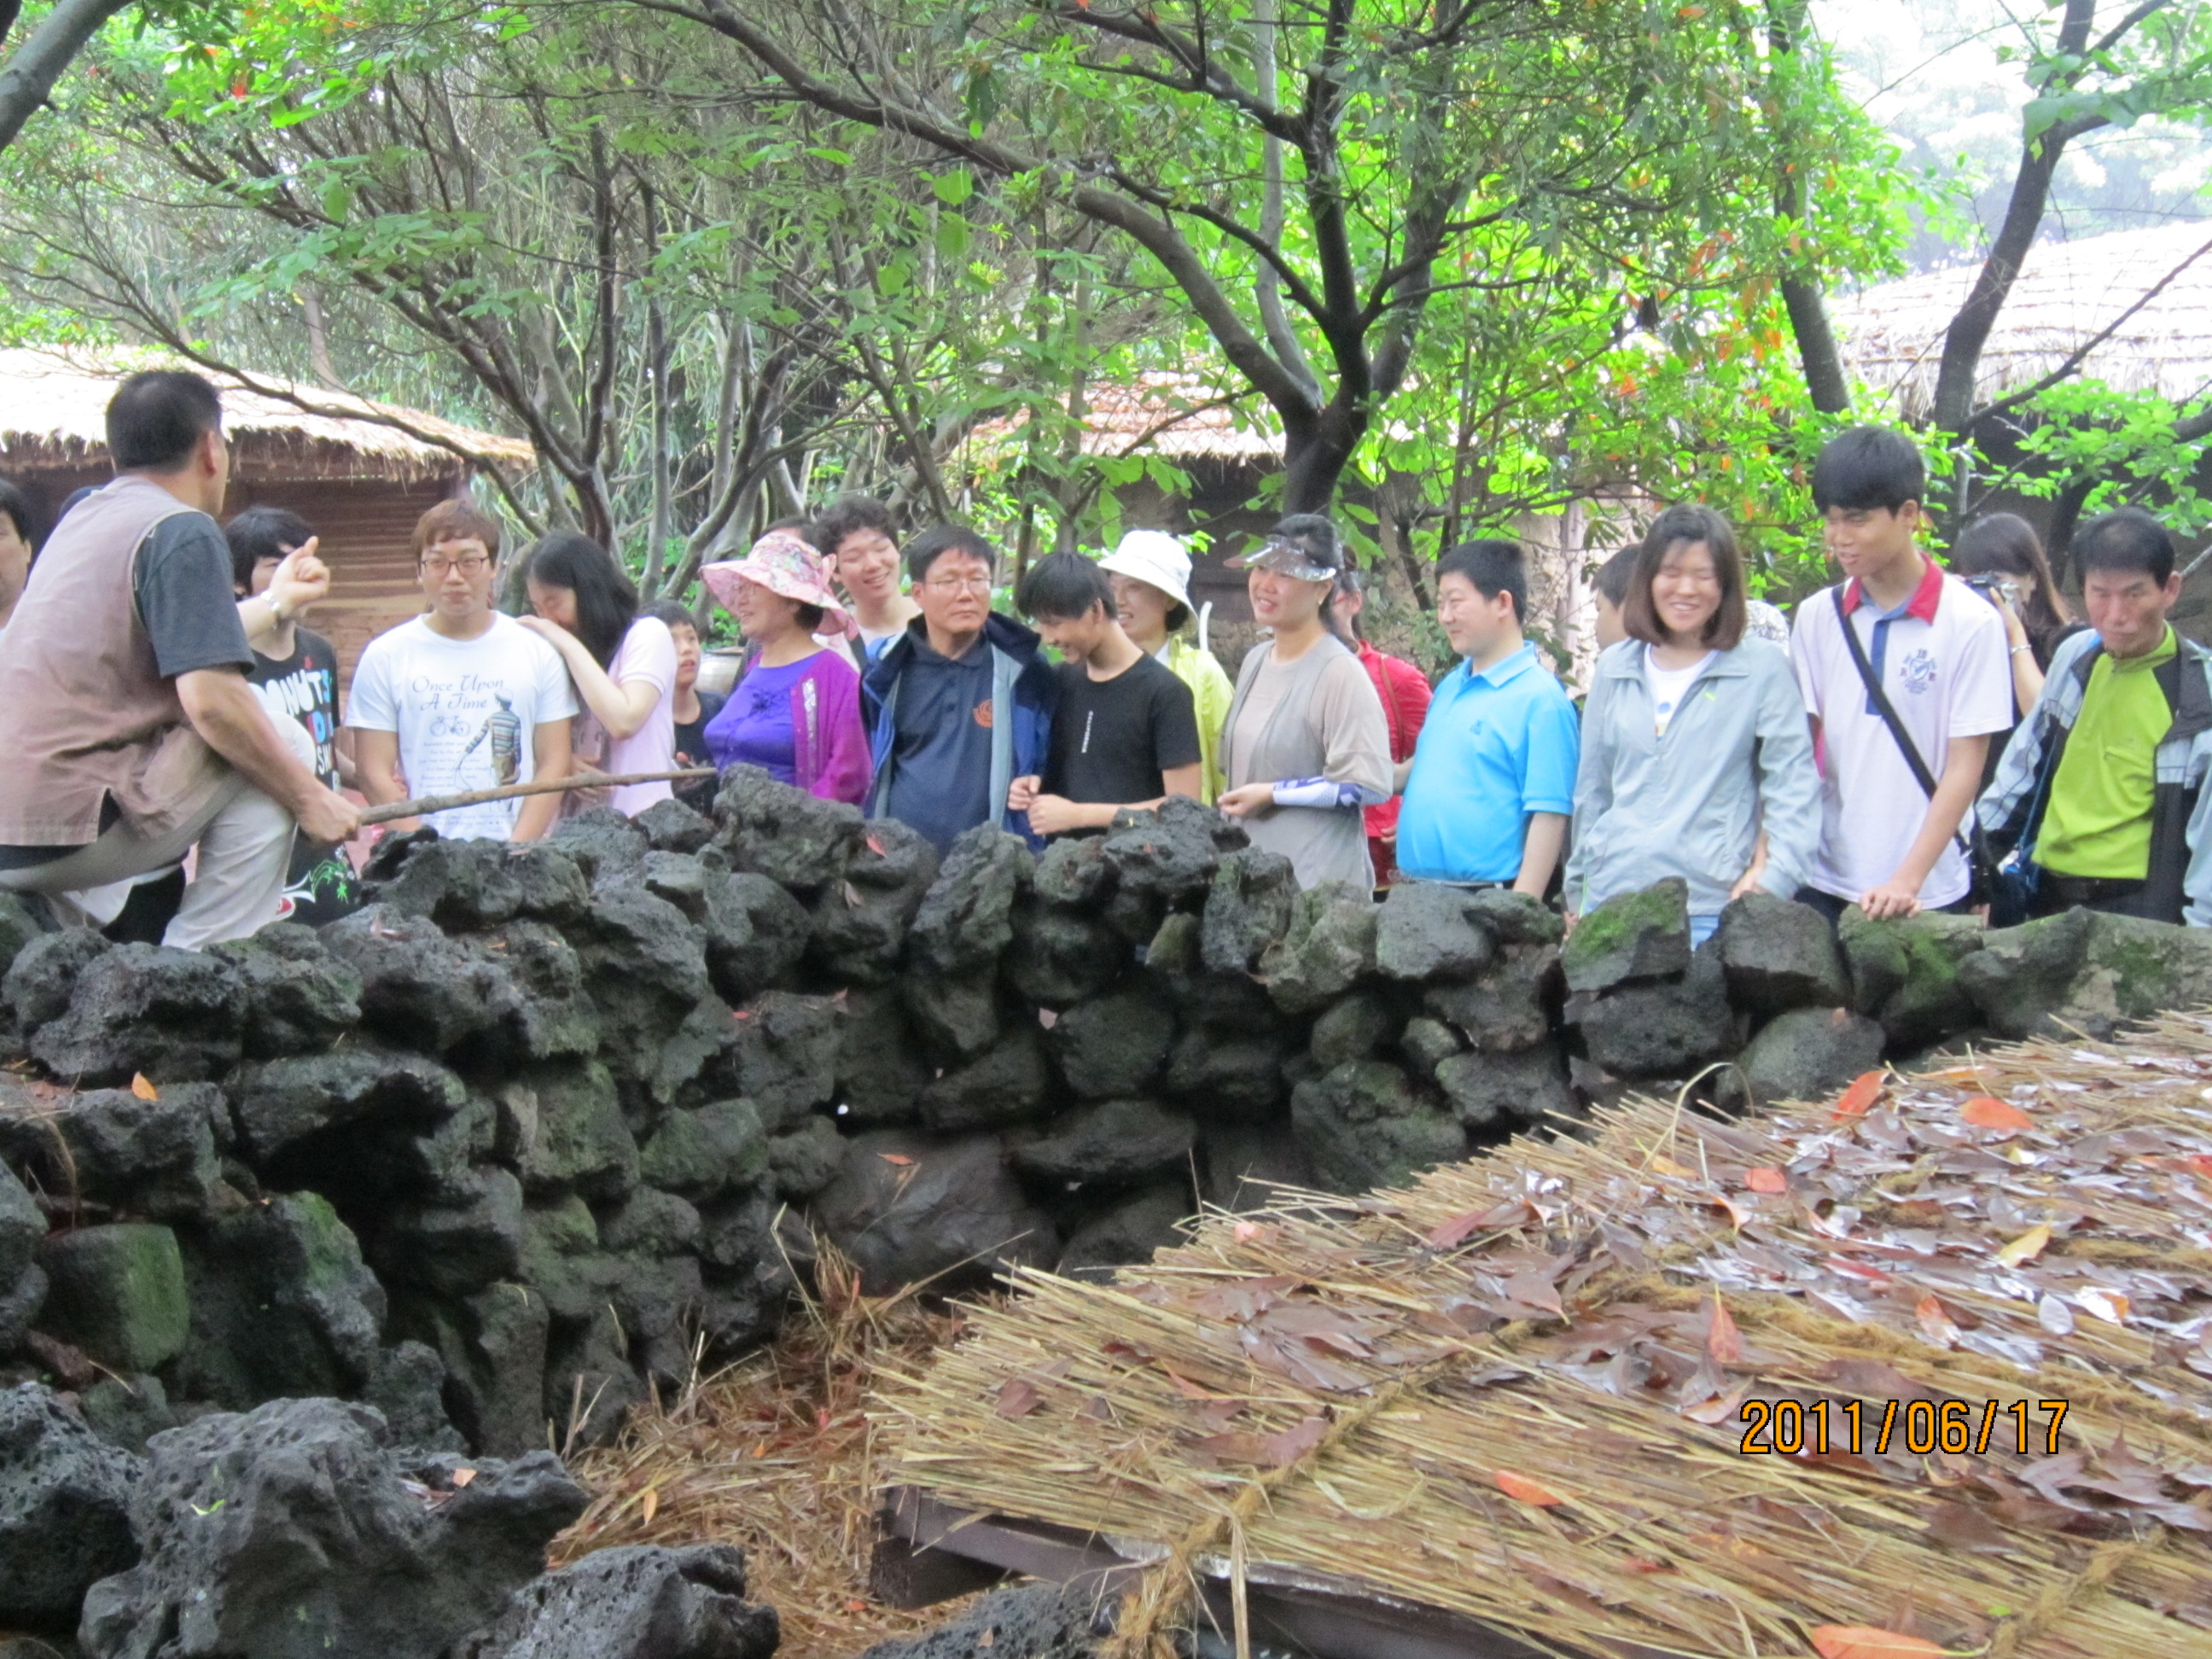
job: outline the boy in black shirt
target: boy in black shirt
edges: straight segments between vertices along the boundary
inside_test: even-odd
[[[1043,775],[1016,779],[1008,798],[1011,809],[1026,811],[1032,831],[1048,836],[1105,829],[1120,811],[1155,807],[1170,793],[1201,798],[1201,753],[1191,692],[1180,678],[1131,641],[1117,622],[1110,580],[1097,565],[1077,553],[1060,551],[1040,560],[1021,584],[1017,602],[1046,641],[1061,653],[1060,697]]]

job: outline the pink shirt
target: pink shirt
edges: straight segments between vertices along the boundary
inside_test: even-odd
[[[618,686],[644,682],[655,687],[659,699],[643,726],[629,738],[607,740],[605,770],[611,775],[672,770],[676,767],[673,692],[678,653],[670,629],[658,619],[641,617],[633,623],[609,666],[609,676]],[[612,792],[609,804],[624,814],[632,817],[672,793],[672,784],[662,782],[620,787]],[[597,721],[586,713],[580,724],[596,727]]]

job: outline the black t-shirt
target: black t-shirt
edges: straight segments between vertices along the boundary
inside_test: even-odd
[[[339,787],[335,744],[337,726],[336,649],[322,635],[295,626],[293,653],[278,659],[254,652],[254,666],[247,676],[273,720],[295,720],[314,744],[314,769],[327,787]],[[359,908],[360,897],[356,873],[342,850],[296,836],[283,898],[283,919],[316,927],[337,920]]]
[[[674,766],[686,769],[708,765],[714,763],[704,737],[705,728],[726,706],[726,695],[703,689],[696,691],[700,710],[697,720],[675,724]],[[716,779],[701,779],[675,786],[676,799],[702,812],[710,812],[717,787]]]
[[[1042,791],[1082,804],[1125,804],[1158,799],[1165,792],[1165,772],[1200,763],[1201,750],[1191,692],[1179,678],[1148,654],[1111,679],[1094,680],[1080,660],[1060,665],[1060,693]]]

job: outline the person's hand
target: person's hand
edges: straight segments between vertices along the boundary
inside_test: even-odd
[[[526,614],[514,618],[521,626],[545,640],[558,650],[576,642],[574,636],[559,624],[533,614]]]
[[[295,816],[300,831],[312,842],[320,844],[337,844],[349,841],[359,829],[362,809],[333,791],[319,787],[298,805]]]
[[[1908,886],[1894,878],[1862,894],[1857,902],[1863,911],[1872,919],[1904,918],[1917,914],[1922,908],[1917,886]]]
[[[1041,776],[1032,775],[1014,778],[1010,785],[1007,800],[1008,810],[1014,811],[1027,811],[1037,799],[1041,790]]]
[[[1763,879],[1763,860],[1755,860],[1753,864],[1729,890],[1729,900],[1732,902],[1759,889]]]
[[[302,609],[318,602],[327,596],[332,577],[327,566],[317,556],[319,538],[310,538],[306,543],[285,555],[272,574],[264,595],[277,615],[285,619],[295,618]]]
[[[1255,817],[1272,809],[1273,803],[1273,785],[1259,781],[1224,792],[1217,800],[1220,810],[1232,817]]]
[[[1027,810],[1029,823],[1032,831],[1037,835],[1049,836],[1090,826],[1082,809],[1067,799],[1055,795],[1035,794]]]
[[[1563,937],[1570,937],[1579,921],[1578,914],[1571,909],[1565,909],[1562,911]]]
[[[2000,585],[1993,590],[1992,599],[2003,621],[2009,646],[2015,647],[2028,644],[2029,639],[2023,622],[2014,605],[2008,587]]]

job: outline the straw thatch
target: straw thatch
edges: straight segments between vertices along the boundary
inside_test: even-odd
[[[1983,351],[1977,378],[1976,401],[1984,404],[2039,381],[2087,347],[2077,373],[2124,392],[2154,389],[2174,402],[2189,402],[2212,386],[2212,223],[2187,222],[2064,242],[2043,242],[2031,251]],[[1976,279],[1978,264],[1929,272],[1875,287],[1837,306],[1835,320],[1851,368],[1905,419],[1917,423],[1929,418],[1946,331]]]
[[[2029,1044],[1917,1078],[1869,1079],[1836,1105],[1788,1108],[1727,1123],[1650,1101],[1606,1115],[1594,1144],[1522,1142],[1359,1202],[1296,1194],[1267,1214],[1207,1218],[1191,1243],[1103,1286],[1024,1273],[1011,1305],[979,1313],[962,1343],[880,1396],[890,1478],[961,1509],[1094,1531],[1127,1557],[1160,1562],[1120,1613],[1125,1650],[1157,1653],[1195,1574],[1322,1586],[1441,1607],[1559,1651],[1747,1656],[1863,1653],[2087,1659],[2212,1653],[2212,1017],[2172,1018],[2122,1048]],[[1747,1400],[1827,1401],[1833,1431],[1827,1455],[1743,1455]],[[1888,1401],[1964,1403],[1980,1449],[1920,1456],[1872,1440]],[[1865,1437],[1856,1455],[1844,1444],[1843,1406],[1864,1401]],[[2054,1455],[2037,1401],[2069,1401]],[[1896,1633],[1889,1644],[1852,1647],[1852,1629]],[[2027,1403],[2027,1448],[2015,1446],[2014,1403]]]
[[[268,377],[257,377],[257,385],[298,396],[307,407],[210,374],[223,392],[226,429],[232,441],[234,475],[248,481],[371,479],[414,483],[451,477],[471,466],[521,474],[535,465],[534,448],[526,441],[462,427],[429,414]],[[104,411],[121,378],[138,369],[173,365],[145,354],[53,349],[0,349],[0,471],[11,475],[106,466]]]
[[[1251,400],[1230,401],[1195,375],[1153,370],[1123,382],[1098,382],[1088,385],[1079,449],[1091,458],[1155,455],[1177,461],[1200,459],[1269,466],[1279,464],[1284,453],[1283,438],[1270,422],[1256,422],[1249,407]],[[979,454],[1011,457],[1028,417],[1026,413],[980,424],[969,441]]]

